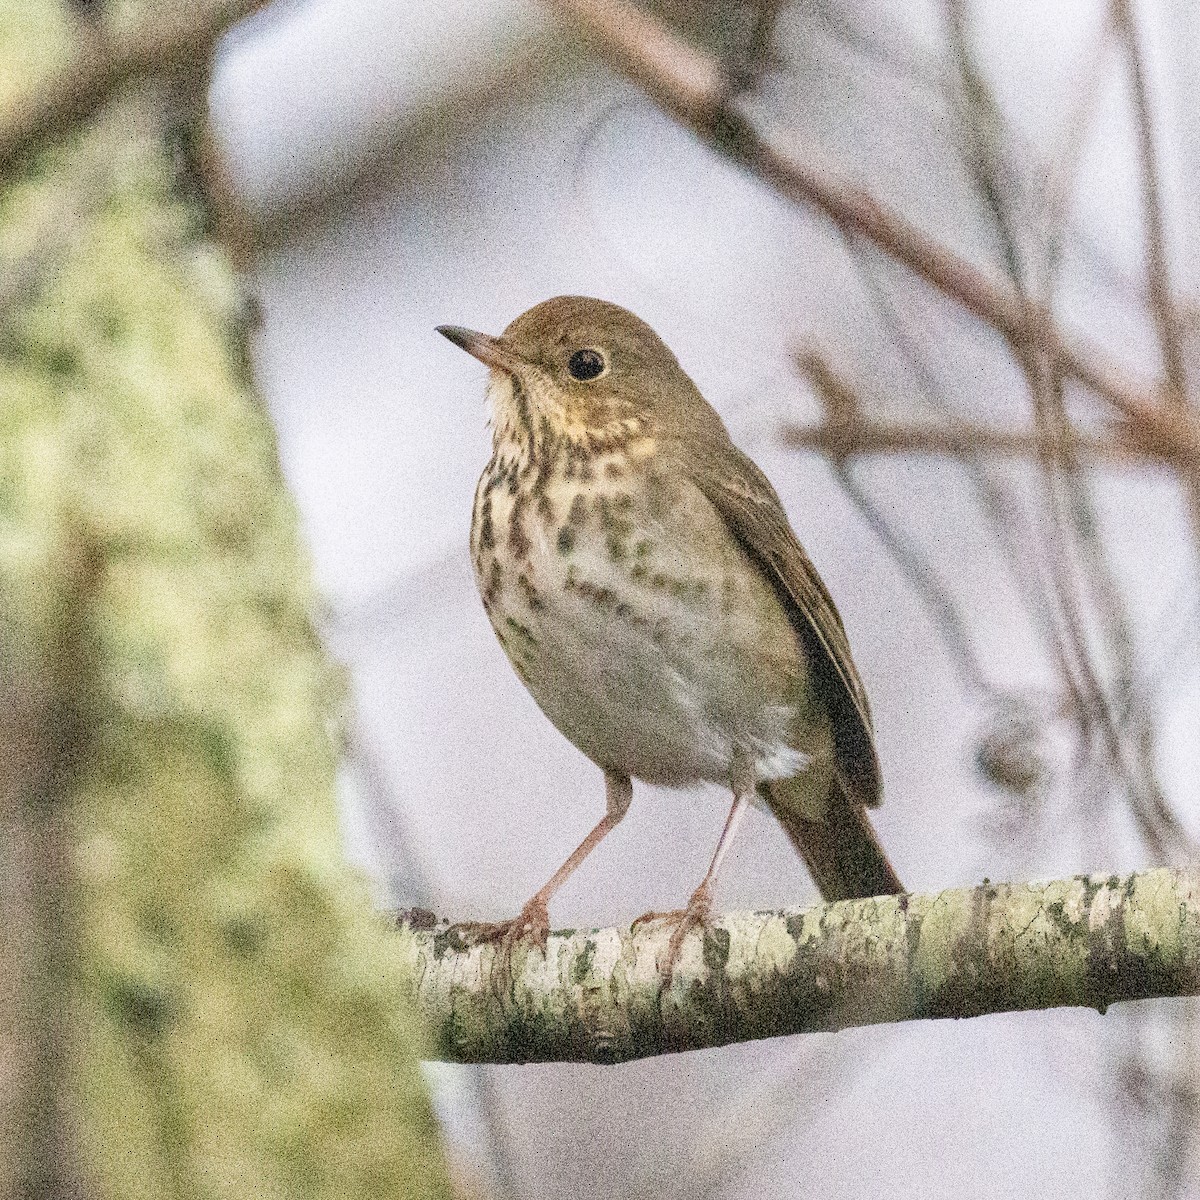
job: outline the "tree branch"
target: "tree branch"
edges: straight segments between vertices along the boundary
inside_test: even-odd
[[[642,926],[636,934],[614,929],[552,933],[545,952],[517,944],[508,973],[492,944],[470,945],[458,927],[437,924],[431,914],[409,913],[400,926],[395,948],[444,1059],[462,1062],[588,1061],[602,1064],[768,1037],[914,1019],[957,1017],[1066,1006],[1104,1008],[1118,1001],[1200,993],[1200,871],[1161,868],[1131,875],[1079,877],[1049,883],[988,885],[924,895],[876,898],[774,912],[730,914],[686,938],[671,989],[662,991],[656,960],[667,948],[670,926]]]
[[[109,99],[125,87],[152,74],[191,64],[209,54],[214,44],[231,25],[263,6],[268,0],[222,0],[184,8],[182,18],[169,6],[170,16],[145,22],[132,34],[119,39],[91,37],[59,74],[7,107],[0,116],[0,176],[5,175],[36,147],[51,139],[65,135],[99,111]]]
[[[1158,444],[1187,445],[1191,454],[1200,455],[1200,427],[1190,414],[1157,404],[1157,388],[1129,377],[1097,347],[1065,334],[1047,311],[1022,299],[1010,284],[984,273],[827,165],[812,146],[790,154],[769,144],[744,116],[717,59],[678,36],[667,24],[625,0],[545,0],[546,5],[577,26],[602,58],[639,87],[667,113],[791,200],[818,208],[847,233],[866,238],[1002,334],[1014,349],[1033,347],[1052,358],[1063,371],[1102,397]]]
[[[1163,201],[1154,125],[1145,67],[1144,53],[1129,0],[1112,0],[1111,15],[1124,40],[1136,123],[1141,187],[1146,228],[1146,250],[1149,299],[1159,338],[1168,388],[1176,404],[1186,404],[1187,386],[1180,321],[1170,284]]]
[[[917,453],[961,459],[979,454],[1034,459],[1068,453],[1084,461],[1116,466],[1147,465],[1161,460],[1159,456],[1115,439],[1076,433],[1063,438],[1043,431],[995,428],[976,423],[958,422],[940,425],[859,418],[846,421],[827,420],[813,425],[785,424],[779,432],[784,445],[794,449],[819,451],[834,458],[868,455]]]
[[[860,454],[919,453],[967,459],[982,455],[1080,461],[1119,466],[1181,461],[1185,448],[1143,443],[1134,438],[1127,423],[1119,424],[1100,435],[1079,432],[1064,419],[1062,429],[1004,429],[957,419],[935,423],[883,420],[869,415],[851,384],[815,348],[796,353],[794,362],[820,399],[826,416],[817,424],[785,423],[779,433],[784,444],[794,449],[819,451],[838,461]]]

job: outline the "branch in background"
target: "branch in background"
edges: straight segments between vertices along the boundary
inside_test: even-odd
[[[853,11],[835,0],[810,0],[805,6],[797,6],[797,16],[810,20],[814,30],[830,40],[840,48],[860,56],[875,70],[883,70],[919,89],[937,93],[944,85],[944,71],[933,55],[913,48],[898,18],[888,19],[881,10]]]
[[[1049,455],[1057,459],[1065,455],[1112,465],[1141,465],[1170,457],[1162,452],[1163,448],[1141,445],[1125,439],[1121,428],[1109,437],[1064,430],[1061,434],[1046,430],[1006,430],[955,419],[938,424],[886,421],[863,415],[862,405],[850,386],[817,351],[806,351],[796,356],[796,365],[816,391],[826,410],[826,419],[815,425],[785,424],[780,437],[790,448],[822,451],[836,459],[863,454],[918,453],[963,458],[984,454],[1031,458]]]
[[[1074,71],[1075,81],[1070,90],[1071,98],[1066,107],[1067,114],[1051,144],[1052,149],[1043,166],[1041,215],[1043,240],[1047,262],[1045,276],[1041,282],[1040,299],[1045,306],[1050,304],[1061,266],[1071,204],[1077,177],[1115,41],[1111,16],[1105,13]]]
[[[1167,385],[1173,400],[1179,404],[1185,403],[1186,381],[1180,322],[1170,285],[1156,140],[1148,90],[1143,52],[1129,0],[1112,0],[1110,9],[1113,23],[1120,32],[1125,45],[1137,134],[1141,185],[1145,222],[1148,287],[1150,306],[1157,327]]]
[[[952,65],[950,95],[957,118],[954,127],[959,136],[959,152],[965,167],[989,212],[998,237],[1007,278],[1024,304],[1029,305],[1029,290],[1026,285],[1026,258],[1014,211],[1020,195],[1019,172],[1011,160],[1009,135],[1006,122],[983,70],[972,51],[966,0],[943,0],[944,23]],[[1052,311],[1048,304],[1043,311]]]
[[[1067,337],[1044,310],[1025,302],[1013,287],[981,272],[861,188],[822,163],[813,148],[790,154],[770,145],[755,131],[729,96],[730,88],[718,60],[679,37],[667,24],[625,0],[545,0],[546,5],[578,26],[603,59],[637,85],[665,111],[792,201],[814,206],[831,218],[844,232],[868,239],[1002,334],[1015,348],[1030,347],[1053,358],[1062,370],[1096,392],[1141,429],[1154,430],[1154,438],[1189,447],[1191,454],[1200,456],[1200,427],[1190,414],[1159,408],[1154,388],[1130,379],[1097,348]]]
[[[1151,776],[1156,759],[1151,711],[1133,648],[1132,620],[1099,531],[1101,523],[1087,481],[1080,476],[1078,456],[1062,458],[1065,505],[1073,526],[1077,547],[1111,660],[1104,672],[1110,678],[1121,728],[1132,727],[1136,749]],[[1072,99],[1044,176],[1041,221],[1045,260],[1040,283],[1040,303],[1050,308],[1059,282],[1069,208],[1097,102],[1117,40],[1114,6],[1109,5],[1081,57]],[[1074,780],[1085,808],[1094,806],[1100,785],[1088,776],[1106,773],[1102,766],[1098,772],[1083,771]],[[1059,378],[1050,393],[1059,422],[1069,425]],[[1194,457],[1182,453],[1174,464],[1190,473]]]
[[[1122,668],[1118,688],[1127,702],[1136,694],[1130,630],[1118,588],[1098,533],[1098,518],[1073,445],[1073,429],[1065,401],[1061,364],[1029,342],[1012,347],[1028,382],[1037,432],[1046,451],[1040,457],[1046,501],[1048,565],[1054,588],[1056,655],[1076,701],[1075,715],[1084,748],[1099,734],[1106,756],[1121,779],[1135,820],[1156,860],[1162,861],[1184,834],[1164,798],[1157,779],[1150,723],[1136,703],[1131,710],[1142,733],[1135,752],[1129,751],[1106,679],[1110,672],[1096,665],[1081,597],[1086,593],[1076,575],[1076,551],[1087,569],[1092,593],[1104,616],[1104,630],[1113,662]],[[970,49],[965,8],[961,0],[945,0],[948,35],[964,97],[963,116],[972,172],[992,214],[1014,289],[1027,301],[1031,293],[1021,250],[1021,232],[1011,182],[1006,176],[1005,119]],[[1058,256],[1052,253],[1044,278],[1040,308],[1051,311],[1057,278]]]
[[[726,57],[724,69],[728,93],[727,100],[757,87],[766,73],[777,65],[778,57],[774,48],[774,32],[779,13],[788,0],[750,0],[748,7],[751,11],[747,26],[741,30],[730,53]]]
[[[1183,347],[1183,322],[1170,285],[1163,201],[1155,133],[1147,82],[1143,49],[1129,0],[1112,0],[1110,6],[1111,22],[1120,34],[1124,44],[1137,137],[1146,249],[1146,277],[1149,307],[1157,332],[1169,397],[1177,408],[1188,412],[1187,381]],[[1189,506],[1194,536],[1200,536],[1200,456],[1193,455],[1181,464],[1181,480]]]
[[[985,698],[993,705],[1004,701],[1002,690],[991,681],[977,652],[968,625],[953,596],[933,565],[906,531],[892,522],[852,471],[850,461],[834,459],[832,464],[834,472],[845,494],[891,557],[896,568],[926,608],[947,652],[967,691]]]
[[[97,113],[115,94],[141,79],[206,59],[218,39],[234,23],[262,7],[268,0],[222,0],[184,9],[181,17],[169,6],[170,17],[147,20],[132,33],[122,38],[89,38],[71,63],[40,86],[36,93],[19,98],[0,114],[0,176],[9,172],[31,152],[51,139],[62,137]]]
[[[890,555],[895,565],[925,605],[964,684],[968,689],[995,702],[1001,699],[1000,691],[991,681],[976,651],[967,624],[949,590],[941,580],[938,573],[911,538],[888,519],[852,472],[850,459],[834,456],[832,464],[843,490]],[[844,428],[860,418],[862,407],[856,394],[817,351],[810,350],[796,356],[796,366],[807,378],[822,403],[827,415],[827,424]],[[975,455],[965,455],[964,466],[979,484],[987,485]],[[918,376],[922,374],[921,364],[917,364]],[[888,308],[886,316],[894,316]]]
[[[242,208],[239,219],[247,225],[255,253],[267,254],[284,244],[295,244],[394,180],[397,171],[408,177],[421,166],[413,161],[414,149],[436,154],[421,143],[453,144],[464,132],[494,118],[496,112],[529,87],[530,80],[569,79],[587,58],[564,48],[556,29],[533,28],[528,36],[467,71],[456,72],[443,79],[435,95],[414,98],[417,106],[406,104],[402,118],[384,109],[375,116],[370,130],[340,146],[336,155],[322,154],[317,165],[302,161],[297,164],[298,174],[275,180],[267,197],[240,195],[233,198]]]
[[[1074,1006],[1104,1010],[1113,1002],[1200,993],[1200,872],[1161,868],[1137,874],[948,890],[939,894],[873,898],[778,912],[730,914],[686,938],[671,988],[663,991],[657,966],[673,932],[669,926],[641,927],[636,934],[613,929],[553,933],[544,952],[517,944],[508,988],[494,944],[468,945],[455,928],[412,915],[401,925],[395,947],[443,1058],[463,1062],[585,1061],[604,1064],[767,1037],[907,1020]]]
[[[975,494],[981,511],[990,522],[997,548],[1033,627],[1048,650],[1053,651],[1055,636],[1039,573],[1029,559],[1029,523],[1007,474],[982,456],[965,456],[960,467]],[[946,420],[957,419],[957,408],[928,355],[930,343],[913,331],[890,290],[863,243],[852,243],[853,259],[874,313],[906,363],[921,399]],[[871,526],[876,529],[896,563],[931,608],[948,643],[956,641],[960,647],[969,647],[970,637],[945,586],[941,584],[931,563],[921,567],[919,551],[907,536],[891,527],[846,463],[834,465],[844,489]],[[982,693],[995,699],[999,689],[991,684],[972,653]],[[823,386],[820,375],[810,373],[809,380],[821,395]],[[803,358],[796,365],[807,370]],[[965,674],[969,682],[977,677]]]
[[[1138,448],[1104,438],[1076,434],[1067,439],[1040,431],[1006,430],[961,421],[939,427],[928,424],[890,422],[864,418],[843,421],[828,421],[815,425],[786,424],[779,433],[784,444],[792,449],[815,450],[839,459],[857,455],[908,454],[914,453],[962,459],[980,454],[1033,459],[1043,455],[1070,453],[1093,462],[1119,466],[1143,465],[1154,460]]]

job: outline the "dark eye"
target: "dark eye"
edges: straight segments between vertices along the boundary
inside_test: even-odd
[[[568,369],[572,377],[580,381],[589,381],[595,379],[605,372],[607,368],[607,362],[602,352],[593,348],[586,348],[575,351],[568,360]]]

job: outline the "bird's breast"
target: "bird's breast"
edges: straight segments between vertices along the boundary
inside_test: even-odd
[[[544,713],[575,745],[597,763],[651,782],[680,786],[704,779],[728,783],[735,754],[751,764],[759,779],[792,776],[806,764],[802,718],[811,700],[799,641],[776,594],[700,491],[657,465],[653,455],[616,450],[582,455],[559,454],[552,463],[497,453],[478,483],[472,524],[472,556],[482,601],[503,648]]]

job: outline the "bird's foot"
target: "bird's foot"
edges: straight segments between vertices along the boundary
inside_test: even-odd
[[[676,922],[683,919],[686,913],[685,909],[663,911],[653,910],[648,911],[637,918],[631,923],[630,930],[631,934],[636,934],[641,926],[645,924],[651,924],[662,921]]]
[[[500,922],[462,922],[451,927],[467,945],[499,943],[510,956],[513,944],[519,941],[527,941],[540,951],[545,949],[550,929],[547,905],[539,896],[534,896],[515,918]]]
[[[692,895],[686,908],[664,912],[650,911],[635,920],[631,926],[631,933],[635,933],[641,925],[664,921],[671,922],[675,926],[667,948],[666,956],[658,965],[663,988],[670,986],[685,937],[695,927],[707,928],[711,921],[712,900],[709,888],[702,884]]]

